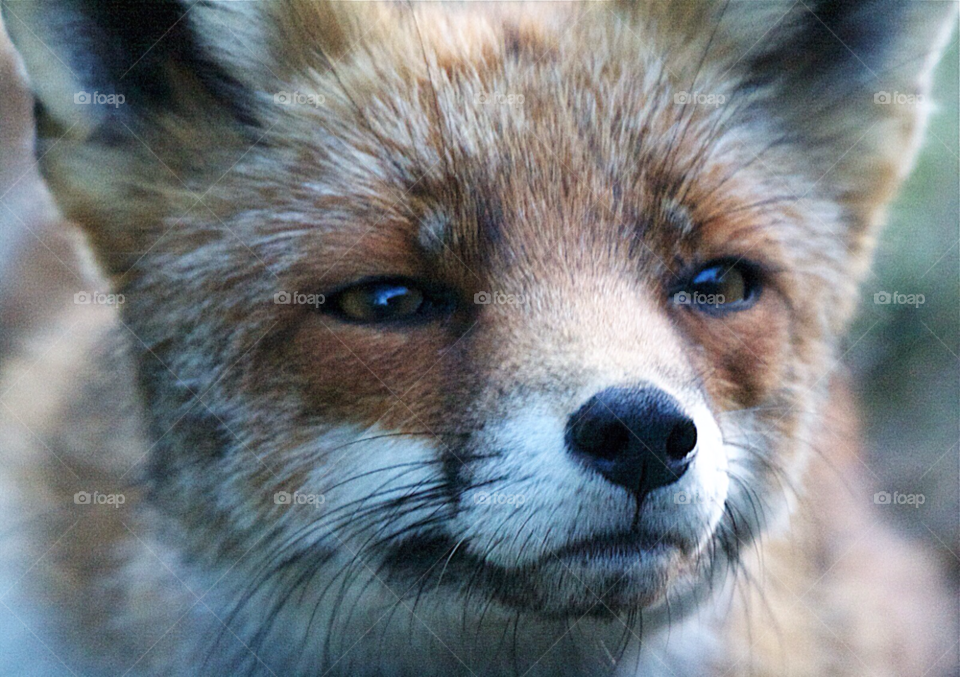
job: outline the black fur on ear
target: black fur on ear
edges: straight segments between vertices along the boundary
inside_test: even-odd
[[[881,89],[886,85],[905,87],[914,82],[934,63],[949,34],[957,3],[946,0],[811,0],[798,3],[789,8],[776,25],[771,24],[750,48],[744,60],[752,77],[747,83],[752,85],[783,81],[824,90],[843,88],[849,93],[852,86],[872,84]]]
[[[134,3],[122,0],[92,1],[91,20],[116,41],[110,46],[116,50],[110,61],[103,62],[107,82],[118,82],[129,80],[132,90],[153,106],[176,106],[175,91],[163,71],[173,63],[196,76],[203,88],[222,106],[245,124],[256,125],[256,120],[249,112],[247,105],[248,96],[243,86],[231,76],[201,47],[191,29],[191,22],[185,19],[195,1],[184,3],[177,0],[156,0]]]
[[[750,101],[751,114],[780,129],[804,157],[819,190],[845,205],[854,234],[855,250],[866,241],[883,218],[883,209],[911,168],[932,106],[931,74],[956,25],[957,3],[953,0],[734,0],[715,0],[713,7],[714,17],[732,39],[734,63],[730,71],[739,73],[740,100]]]
[[[318,84],[332,54],[348,54],[360,23],[358,3],[315,0],[0,0],[5,26],[22,58],[36,98],[37,152],[40,169],[62,213],[83,228],[106,271],[121,277],[172,228],[185,233],[184,222],[210,210],[203,198],[231,171],[269,176],[275,163],[282,164],[297,153],[292,130],[314,130],[310,115],[325,116],[322,106],[307,114],[297,108],[279,104],[276,96],[305,82]],[[283,119],[287,136],[270,132]],[[214,229],[201,237],[215,239],[222,234]]]
[[[199,0],[151,0],[143,3],[126,0],[2,0],[3,19],[14,43],[24,58],[43,112],[57,124],[52,129],[64,129],[79,121],[101,134],[111,135],[110,122],[120,121],[133,126],[146,117],[166,112],[187,116],[198,109],[194,100],[202,97],[209,113],[211,102],[220,113],[247,127],[257,126],[246,88],[224,69],[193,32],[189,14]],[[85,97],[114,97],[115,105],[81,106]],[[49,124],[49,120],[38,118],[39,125]]]

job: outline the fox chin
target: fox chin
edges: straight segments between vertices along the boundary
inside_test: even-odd
[[[956,617],[932,555],[886,527],[875,510],[839,349],[888,204],[911,168],[932,103],[931,74],[956,21],[956,3],[914,0],[456,3],[2,0],[3,22],[23,61],[34,96],[38,163],[56,204],[77,227],[101,277],[78,285],[76,302],[28,352],[3,364],[0,424],[4,516],[20,526],[0,542],[15,627],[0,644],[15,661],[3,674],[41,674],[38,655],[66,675],[899,675],[948,674]]]

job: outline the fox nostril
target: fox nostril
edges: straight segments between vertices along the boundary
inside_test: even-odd
[[[606,420],[588,415],[584,416],[572,427],[572,438],[575,446],[580,449],[589,450],[590,454],[598,459],[610,461],[615,460],[629,443],[629,431],[617,420]]]
[[[666,444],[666,451],[669,458],[678,461],[682,460],[696,447],[697,439],[697,432],[695,424],[689,420],[685,420],[676,424],[667,439]]]
[[[609,388],[592,397],[584,406],[570,417],[567,432],[568,447],[581,461],[611,482],[642,496],[653,490],[676,481],[685,473],[697,444],[697,430],[693,421],[686,415],[678,402],[661,390],[654,388]]]

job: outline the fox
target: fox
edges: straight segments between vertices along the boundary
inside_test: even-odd
[[[3,360],[0,435],[3,492],[4,674],[362,676],[947,675],[956,670],[956,603],[932,554],[885,524],[875,506],[841,349],[887,208],[912,166],[932,107],[931,74],[957,23],[956,2],[900,0],[721,0],[573,2],[449,2],[2,0],[2,16],[35,97],[36,161],[58,209],[75,227],[86,272],[76,280],[74,304],[23,354]]]

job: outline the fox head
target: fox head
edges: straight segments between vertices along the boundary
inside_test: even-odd
[[[26,62],[37,97],[38,152],[43,172],[63,212],[83,228],[101,265],[125,300],[119,319],[136,358],[152,446],[145,466],[151,503],[195,572],[203,572],[262,642],[290,629],[304,645],[322,645],[331,664],[370,626],[377,629],[337,669],[377,654],[386,637],[401,637],[463,669],[442,647],[462,636],[502,638],[505,627],[540,627],[533,641],[553,645],[574,620],[617,639],[642,616],[645,632],[679,617],[728,575],[743,548],[789,510],[878,226],[893,192],[910,168],[927,115],[930,71],[946,37],[952,3],[875,0],[871,2],[482,3],[204,2],[111,3],[6,1],[3,18]],[[508,660],[477,650],[479,666]]]

